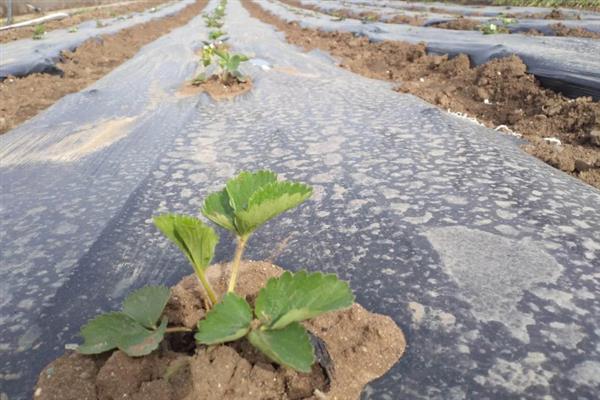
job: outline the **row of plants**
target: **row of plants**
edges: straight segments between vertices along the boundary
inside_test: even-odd
[[[175,214],[165,214],[154,217],[154,224],[188,259],[205,293],[208,312],[204,318],[198,321],[194,337],[198,345],[217,345],[245,338],[255,347],[274,362],[301,372],[309,372],[315,360],[314,350],[308,333],[301,322],[328,312],[350,307],[355,299],[348,284],[334,275],[317,272],[285,272],[279,277],[269,279],[258,295],[252,307],[236,290],[243,254],[252,235],[269,220],[299,205],[311,196],[312,188],[302,183],[279,180],[276,174],[270,171],[243,172],[228,181],[223,189],[210,195],[205,199],[201,212],[206,219],[236,236],[237,246],[231,262],[228,286],[226,293],[217,293],[207,278],[206,272],[210,266],[219,237],[213,228],[194,216]],[[80,329],[85,342],[77,348],[79,352],[85,354],[98,354],[118,348],[132,357],[147,355],[156,350],[166,334],[192,330],[184,327],[168,327],[168,318],[162,315],[170,296],[170,289],[163,286],[148,286],[137,290],[126,298],[121,311],[101,314]]]
[[[231,85],[237,83],[245,83],[247,80],[239,70],[241,64],[249,60],[247,56],[240,54],[231,53],[226,42],[228,38],[226,33],[223,29],[225,12],[227,0],[220,0],[220,2],[211,14],[204,14],[205,25],[211,29],[208,36],[208,40],[203,41],[203,45],[201,57],[201,63],[204,69],[192,80],[192,84],[198,86],[204,83],[209,79],[214,78],[224,85]]]

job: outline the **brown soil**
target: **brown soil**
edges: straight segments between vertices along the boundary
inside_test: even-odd
[[[394,365],[404,352],[405,342],[402,332],[390,318],[368,312],[356,303],[350,309],[324,315],[305,324],[306,328],[324,342],[330,359],[316,364],[310,374],[299,373],[273,364],[244,340],[226,345],[196,347],[191,333],[170,333],[159,349],[147,357],[131,358],[120,351],[100,356],[85,356],[70,352],[55,360],[42,371],[35,390],[35,400],[111,400],[122,399],[145,400],[243,400],[247,399],[268,400],[282,399],[343,400],[358,399],[362,389],[368,382],[382,375]],[[172,295],[165,311],[171,325],[193,327],[205,314],[203,291],[195,275],[189,275],[172,289]],[[269,278],[280,275],[284,270],[267,262],[247,262],[242,265],[238,283],[238,293],[252,303],[260,289]],[[227,267],[219,266],[209,269],[209,277],[218,293],[226,292]]]
[[[68,17],[61,20],[45,22],[44,25],[46,32],[58,29],[68,28],[79,25],[80,23],[91,20],[112,18],[131,13],[138,12],[154,7],[163,3],[169,2],[172,0],[145,0],[137,3],[121,5],[117,5],[110,7],[92,8],[83,10],[79,13],[74,13]],[[8,30],[4,31],[0,31],[0,44],[25,38],[32,38],[36,25]]]
[[[570,28],[560,23],[551,25],[551,27],[554,32],[556,36],[566,36],[587,38],[600,39],[600,33],[590,31],[584,28],[579,27],[577,28]]]
[[[305,9],[333,16],[339,18],[346,18],[370,21],[378,21],[387,23],[402,24],[408,24],[416,26],[420,26],[423,25],[424,20],[417,16],[396,15],[390,19],[386,20],[381,17],[381,15],[375,12],[358,12],[348,9],[338,9],[334,11],[328,11],[312,4],[305,4],[298,0],[278,0],[282,3],[289,5],[293,7]]]
[[[57,64],[58,68],[65,72],[63,77],[46,74],[32,74],[22,78],[9,77],[0,83],[0,134],[6,132],[42,111],[67,94],[78,92],[104,76],[136,54],[140,48],[174,29],[187,23],[198,14],[206,5],[209,0],[196,0],[196,2],[174,15],[144,23],[121,31],[113,35],[102,36],[100,40],[96,38],[86,41],[74,52],[67,51],[62,53],[63,61]]]
[[[460,55],[452,59],[447,56],[429,55],[426,51],[426,45],[391,41],[374,43],[363,37],[356,37],[350,33],[328,32],[301,28],[296,22],[288,23],[267,12],[250,0],[241,0],[253,16],[282,30],[289,42],[308,50],[317,48],[328,52],[337,58],[341,66],[357,73],[373,78],[398,82],[398,91],[413,94],[444,109],[468,114],[490,127],[505,125],[529,138],[557,137],[563,144],[559,146],[552,145],[564,150],[564,155],[572,154],[573,169],[567,168],[563,170],[599,188],[596,177],[600,172],[600,164],[584,171],[578,168],[577,158],[582,154],[600,154],[600,141],[594,132],[600,131],[600,103],[584,97],[572,100],[541,86],[534,76],[527,74],[525,64],[516,56],[491,61],[478,67],[471,66],[468,56]],[[564,163],[551,163],[545,152],[532,150],[537,146],[542,146],[545,141],[531,141],[533,147],[528,147],[528,151],[560,169]]]
[[[237,80],[232,80],[224,85],[219,78],[213,75],[203,83],[197,85],[190,82],[186,82],[179,92],[179,95],[186,96],[193,96],[202,93],[206,93],[211,96],[212,99],[216,101],[230,100],[247,92],[252,89],[252,82],[248,79],[244,82],[240,82]]]
[[[434,27],[443,29],[460,30],[478,30],[480,25],[479,21],[462,17],[453,20],[432,25]]]

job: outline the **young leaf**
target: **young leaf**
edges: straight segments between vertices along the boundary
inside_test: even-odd
[[[195,267],[203,270],[208,267],[214,254],[214,249],[218,241],[218,237],[212,228],[211,228],[198,219],[190,216],[170,214],[165,214],[153,218],[155,225],[173,242],[178,245],[181,250]]]
[[[251,309],[246,300],[233,293],[228,293],[206,316],[206,317],[198,322],[198,331],[195,336],[196,341],[200,343],[209,345],[228,342],[238,339],[244,336],[248,333],[253,316]]]
[[[84,343],[78,347],[78,352],[85,354],[98,354],[118,347],[118,341],[123,330],[127,330],[129,326],[134,325],[140,327],[137,323],[125,314],[118,312],[114,312],[100,315],[95,318],[82,327],[80,333],[84,340]]]
[[[246,210],[242,210],[236,211],[236,225],[241,232],[250,233],[269,220],[282,213],[300,204],[312,195],[312,188],[303,184],[284,181],[272,182],[261,187],[253,193],[249,199]]]
[[[251,196],[261,187],[277,180],[277,175],[270,171],[263,170],[252,173],[248,172],[242,172],[236,177],[230,180],[226,184],[226,189],[229,196],[231,208],[236,212],[246,209]]]
[[[84,339],[84,343],[78,347],[78,352],[85,354],[97,354],[117,348],[119,348],[130,356],[138,356],[147,355],[157,348],[159,344],[162,340],[167,326],[167,319],[163,318],[162,322],[158,329],[154,330],[148,330],[128,315],[118,312],[114,312],[101,315],[92,320],[81,329],[81,335]]]
[[[156,324],[160,317],[170,297],[170,289],[163,286],[146,286],[131,293],[123,302],[123,312],[145,327],[151,329],[156,329]]]
[[[313,347],[306,331],[299,323],[295,322],[290,324],[284,328],[279,330],[259,329],[252,330],[247,337],[250,343],[275,362],[289,367],[301,372],[307,373],[311,371],[311,367],[315,360]]]
[[[229,196],[226,190],[223,190],[218,192],[213,193],[206,198],[202,211],[204,216],[218,225],[233,232],[236,232],[234,221],[234,211],[230,204]]]
[[[260,292],[255,302],[255,313],[262,323],[270,329],[280,329],[295,321],[302,321],[332,311],[349,307],[354,302],[354,297],[348,283],[340,280],[334,274],[310,273],[302,271],[294,274],[286,272],[278,278],[271,278]]]
[[[157,349],[164,336],[167,326],[167,318],[165,317],[158,328],[154,331],[149,331],[138,325],[142,330],[133,330],[123,333],[119,340],[118,347],[128,355],[132,357],[144,356],[149,354],[156,349]]]

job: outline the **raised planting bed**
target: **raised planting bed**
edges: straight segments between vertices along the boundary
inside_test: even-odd
[[[425,43],[414,44],[390,40],[379,42],[348,32],[304,28],[306,20],[290,23],[284,18],[278,17],[274,8],[269,13],[255,2],[244,1],[245,6],[257,17],[285,32],[287,40],[308,50],[317,48],[328,52],[339,60],[341,66],[369,77],[397,82],[397,91],[414,94],[444,109],[473,117],[490,127],[509,133],[518,133],[531,141],[526,150],[553,166],[576,176],[595,187],[600,188],[600,103],[587,97],[580,97],[574,101],[560,94],[544,88],[521,59],[515,55],[496,59],[475,67],[471,59],[465,53],[452,58],[448,55],[435,55]]]

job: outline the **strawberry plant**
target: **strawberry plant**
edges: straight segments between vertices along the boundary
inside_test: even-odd
[[[242,54],[231,54],[228,49],[218,43],[210,43],[203,46],[201,57],[202,63],[205,68],[210,67],[216,59],[216,64],[219,68],[216,74],[220,81],[222,83],[226,85],[232,83],[232,81],[245,82],[246,80],[239,70],[240,64],[249,60],[249,58]],[[204,82],[206,79],[206,73],[203,73],[204,78]],[[197,80],[196,78],[192,83]]]
[[[480,30],[484,35],[492,34],[509,33],[508,29],[506,27],[492,23],[487,23],[480,26]]]
[[[45,26],[42,24],[38,24],[34,29],[34,30],[32,38],[34,40],[39,40],[43,39],[43,38],[46,33]]]
[[[304,184],[286,181],[278,181],[276,173],[269,171],[243,172],[226,183],[225,188],[208,196],[205,201],[202,210],[204,216],[221,227],[235,234],[237,238],[237,245],[232,265],[232,270],[227,292],[234,292],[240,263],[247,242],[256,229],[274,217],[304,202],[312,193],[312,188]]]
[[[218,59],[217,60],[220,70],[219,76],[222,83],[228,83],[235,79],[239,82],[245,82],[246,78],[240,73],[239,68],[240,64],[249,60],[249,58],[242,54],[231,54],[227,49],[215,47],[214,52]]]
[[[225,188],[208,196],[203,205],[202,214],[216,224],[234,233],[238,239],[227,291],[220,301],[206,277],[206,271],[213,257],[215,247],[219,239],[214,230],[195,217],[165,213],[154,218],[154,223],[163,234],[180,248],[191,264],[210,302],[206,316],[197,323],[195,341],[202,345],[215,345],[246,338],[250,343],[274,362],[301,372],[310,372],[315,359],[314,350],[308,332],[300,323],[325,313],[349,307],[354,303],[354,297],[348,283],[339,280],[335,275],[301,271],[296,273],[286,272],[276,278],[271,278],[259,292],[253,307],[242,297],[234,293],[240,262],[248,239],[259,227],[276,216],[302,203],[311,195],[313,189],[301,183],[278,180],[277,175],[270,171],[244,172],[226,182]],[[149,286],[136,291],[126,298],[121,311],[103,314],[92,320],[80,330],[85,342],[77,349],[82,354],[96,354],[118,348],[131,356],[147,355],[157,348],[166,333],[191,331],[184,327],[167,327],[168,319],[161,316],[170,296],[170,289],[160,286]]]
[[[315,360],[314,351],[307,331],[299,322],[316,317],[324,313],[350,307],[354,301],[354,297],[347,283],[339,280],[335,275],[301,272],[295,273],[286,272],[277,278],[271,278],[260,292],[256,300],[253,313],[251,307],[245,299],[233,293],[227,293],[221,302],[210,311],[204,319],[198,322],[198,331],[194,336],[198,343],[209,345],[219,344],[233,341],[246,337],[251,344],[276,363],[307,373],[311,371],[311,367]]]
[[[214,30],[210,32],[209,33],[209,40],[212,41],[216,41],[223,37],[226,33],[224,31],[218,30]]]

